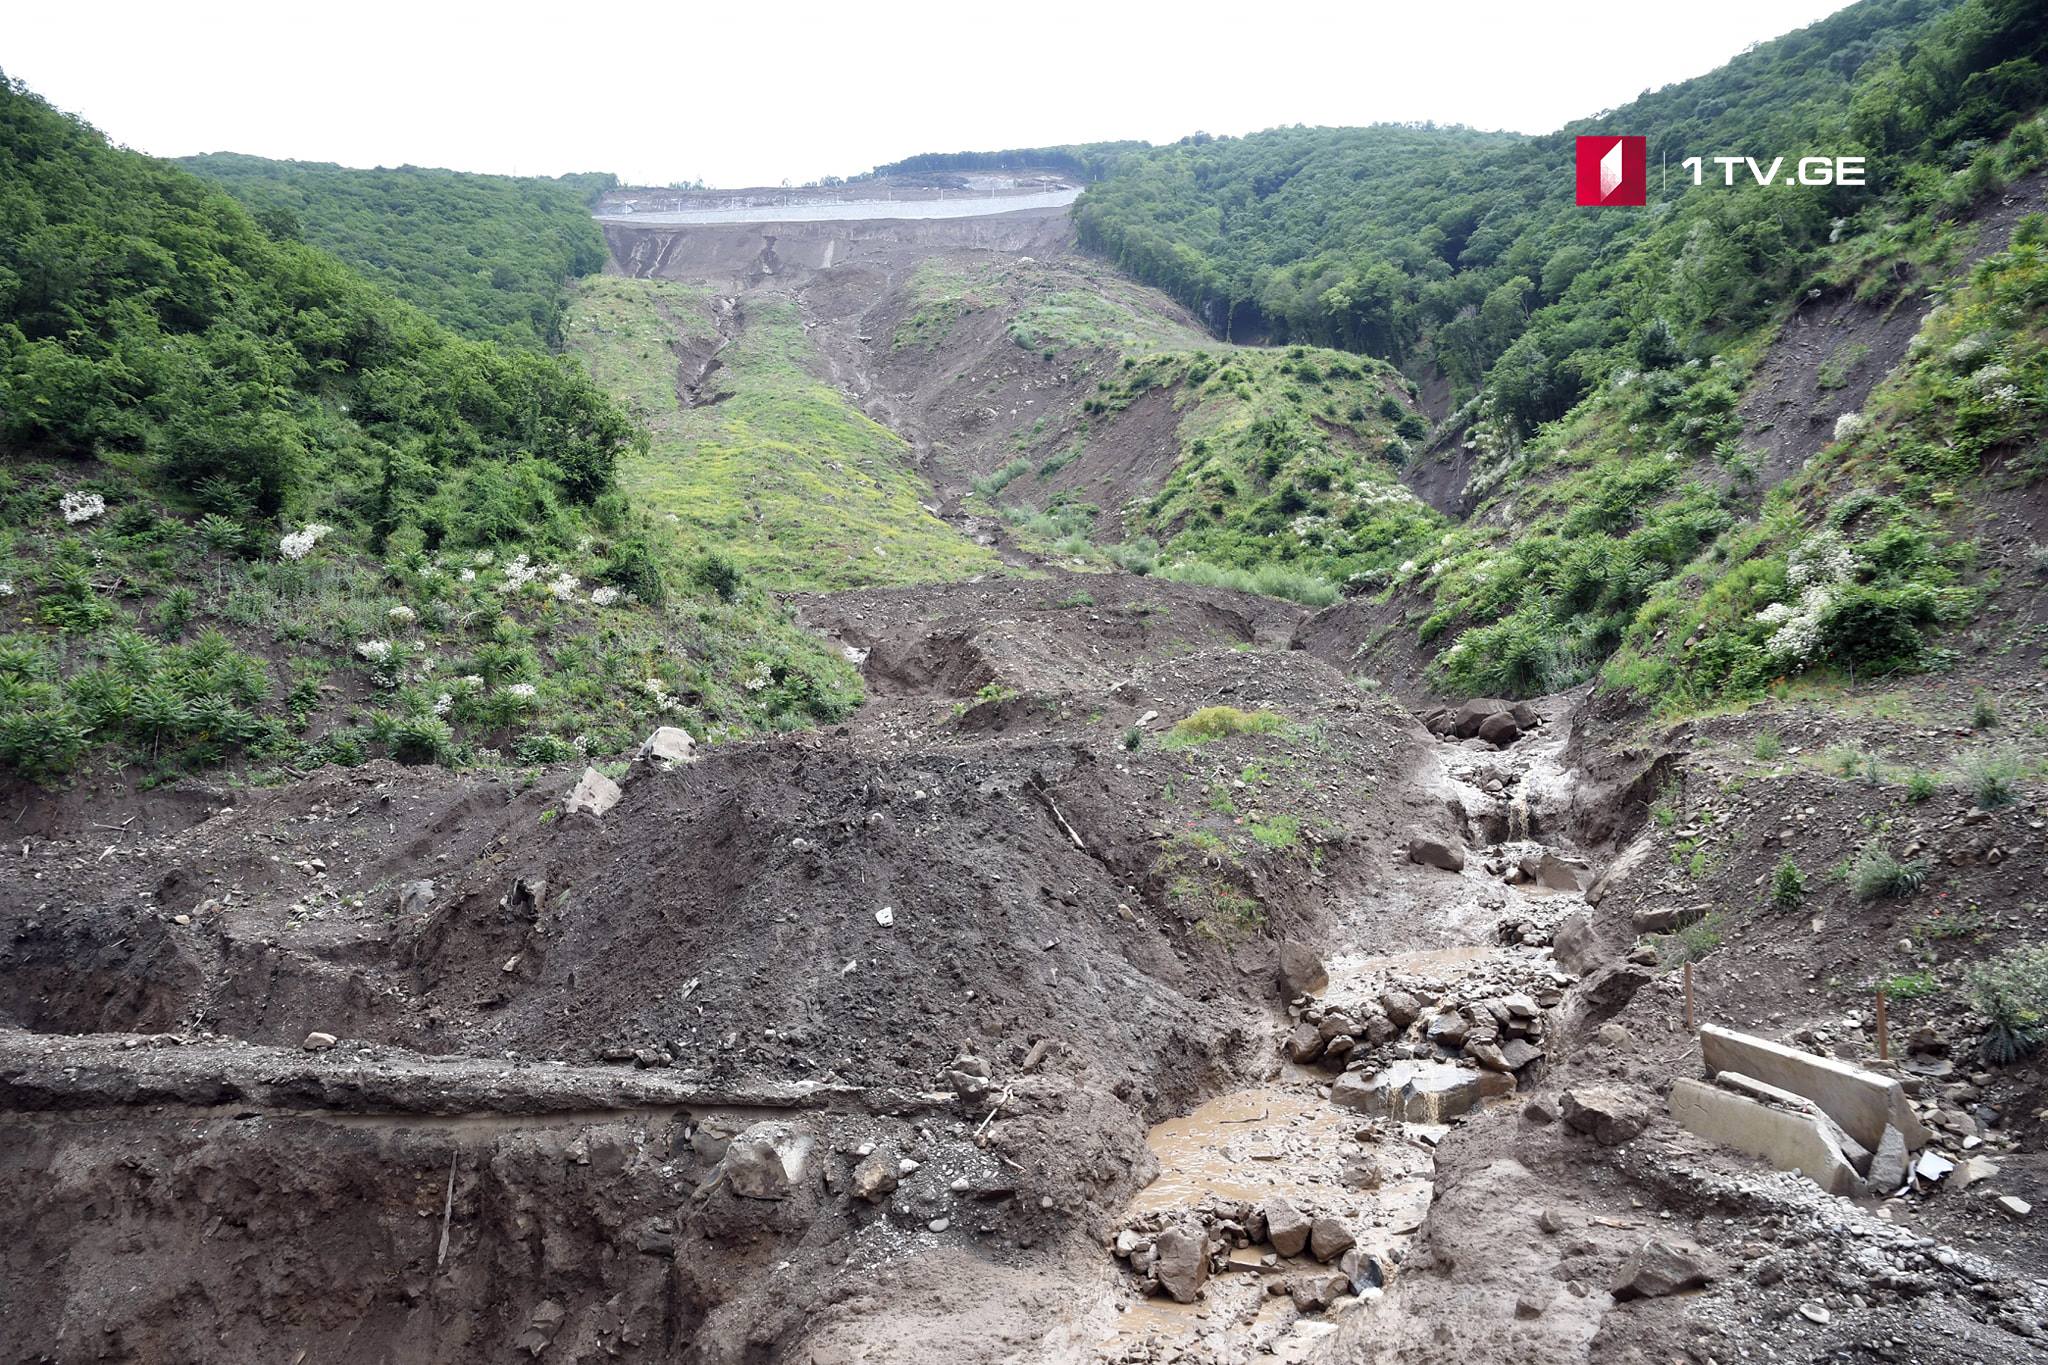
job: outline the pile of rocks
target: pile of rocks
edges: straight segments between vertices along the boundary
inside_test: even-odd
[[[1507,748],[1542,722],[1539,713],[1527,702],[1508,702],[1500,699],[1476,698],[1455,709],[1441,707],[1419,714],[1418,718],[1431,733],[1441,738],[1471,741],[1475,747]]]
[[[1304,1212],[1282,1195],[1269,1195],[1255,1203],[1211,1198],[1193,1209],[1142,1215],[1119,1230],[1110,1248],[1138,1279],[1143,1291],[1192,1304],[1212,1275],[1241,1273],[1265,1276],[1267,1293],[1288,1295],[1304,1313],[1329,1308],[1341,1298],[1385,1285],[1391,1268],[1359,1245],[1347,1221],[1333,1214]]]

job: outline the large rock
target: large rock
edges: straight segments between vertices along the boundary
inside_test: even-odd
[[[1654,979],[1654,972],[1648,967],[1640,964],[1625,962],[1600,968],[1584,978],[1577,990],[1577,1000],[1588,1022],[1602,1021],[1621,1011],[1641,988]]]
[[[1420,1017],[1423,1007],[1421,1001],[1411,993],[1397,989],[1388,989],[1379,995],[1379,1004],[1391,1022],[1399,1029],[1405,1029]]]
[[[1527,855],[1520,860],[1519,866],[1527,879],[1549,890],[1572,893],[1583,892],[1593,879],[1590,867],[1583,859],[1560,855],[1548,849],[1538,854]]]
[[[899,1171],[897,1159],[886,1150],[877,1150],[861,1160],[852,1173],[851,1189],[854,1195],[867,1202],[878,1203],[885,1199],[898,1187]]]
[[[1313,1219],[1310,1241],[1310,1251],[1317,1261],[1327,1263],[1334,1261],[1357,1244],[1355,1236],[1343,1221],[1333,1216],[1323,1215]]]
[[[1300,1064],[1307,1064],[1321,1055],[1325,1042],[1316,1025],[1303,1021],[1293,1027],[1283,1045],[1284,1053],[1290,1061]]]
[[[565,813],[572,815],[581,812],[587,812],[594,816],[602,816],[618,803],[622,792],[618,784],[593,767],[586,767],[580,779],[567,796],[565,803]]]
[[[1864,1183],[1832,1132],[1833,1125],[1817,1113],[1771,1105],[1688,1077],[1675,1081],[1668,1102],[1673,1119],[1690,1132],[1706,1140],[1763,1159],[1780,1170],[1800,1172],[1831,1194],[1847,1196],[1860,1192]]]
[[[1453,731],[1458,738],[1464,739],[1477,737],[1484,722],[1493,715],[1511,712],[1510,704],[1502,700],[1481,698],[1469,700],[1458,709],[1454,718]]]
[[[1404,1122],[1443,1123],[1472,1109],[1485,1094],[1480,1072],[1451,1064],[1402,1059],[1370,1077],[1348,1072],[1332,1087],[1331,1100],[1338,1105]]]
[[[1172,1225],[1160,1232],[1155,1242],[1152,1272],[1160,1287],[1178,1303],[1192,1303],[1197,1299],[1209,1274],[1209,1260],[1205,1233],[1196,1225]]]
[[[656,729],[641,746],[636,755],[638,761],[654,761],[667,765],[685,764],[694,761],[695,742],[688,732],[679,727],[663,726]]]
[[[1603,1146],[1618,1146],[1631,1140],[1643,1131],[1650,1119],[1647,1110],[1630,1095],[1613,1087],[1575,1087],[1561,1096],[1562,1118],[1568,1126],[1591,1137]]]
[[[1864,1149],[1875,1151],[1880,1145],[1887,1125],[1897,1128],[1910,1152],[1926,1144],[1928,1133],[1898,1082],[1832,1058],[1818,1057],[1765,1039],[1706,1024],[1699,1032],[1703,1060],[1710,1072],[1734,1071],[1810,1099]]]
[[[1256,1212],[1264,1219],[1267,1231],[1267,1239],[1278,1254],[1285,1256],[1299,1255],[1307,1245],[1313,1231],[1313,1223],[1283,1196],[1271,1195],[1262,1200],[1256,1207]]]
[[[1663,1296],[1703,1287],[1717,1278],[1719,1271],[1712,1259],[1698,1245],[1685,1241],[1653,1238],[1636,1251],[1622,1266],[1612,1286],[1614,1297],[1620,1300]]]
[[[1497,748],[1507,748],[1521,737],[1522,729],[1510,712],[1502,711],[1486,717],[1476,730],[1476,737]]]
[[[1463,849],[1454,844],[1422,836],[1415,836],[1408,842],[1407,856],[1411,862],[1453,872],[1461,872],[1466,864]]]
[[[1282,940],[1278,950],[1278,979],[1283,993],[1290,999],[1300,996],[1317,994],[1327,988],[1329,981],[1327,971],[1317,955],[1301,943],[1291,940]]]
[[[1888,1124],[1873,1154],[1868,1174],[1869,1193],[1881,1197],[1888,1197],[1905,1185],[1909,1156],[1904,1136],[1896,1127]]]
[[[1567,916],[1553,930],[1551,948],[1553,956],[1560,966],[1575,975],[1584,975],[1598,963],[1600,954],[1599,944],[1589,915],[1581,910]]]
[[[803,1182],[814,1145],[813,1137],[798,1125],[780,1121],[767,1121],[748,1127],[731,1140],[721,1163],[725,1181],[734,1194],[750,1199],[781,1200],[796,1192]]]

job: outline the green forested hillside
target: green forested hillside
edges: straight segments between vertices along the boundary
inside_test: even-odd
[[[1835,230],[1832,224],[1904,191],[1932,209],[1951,193],[1944,181],[2041,98],[2044,17],[2032,0],[1867,0],[1804,30],[1759,46],[1716,71],[1546,137],[1524,139],[1432,128],[1280,129],[1239,139],[1202,139],[1124,156],[1076,208],[1082,240],[1203,313],[1219,330],[1256,331],[1435,365],[1467,396],[1504,356],[1511,371],[1497,388],[1496,408],[1523,430],[1560,415],[1584,392],[1603,352],[1662,322],[1686,337],[1747,326],[1798,281],[1804,260]],[[1650,138],[1653,213],[1581,212],[1572,206],[1571,136],[1591,132],[1634,132]],[[1678,166],[1689,155],[1867,155],[1875,172],[1871,188],[1815,187],[1694,191]],[[1681,270],[1622,274],[1622,261],[1653,232],[1682,242],[1700,233]]]
[[[839,713],[859,692],[851,671],[789,626],[785,613],[723,564],[669,565],[616,489],[617,460],[638,438],[633,424],[572,359],[462,338],[188,171],[121,149],[14,83],[0,84],[0,769],[49,778],[93,757],[162,774],[239,755],[265,771],[386,752],[411,761],[538,760],[619,749],[661,716],[708,734]]]
[[[324,248],[465,336],[530,347],[559,348],[566,282],[602,269],[607,249],[587,206],[592,195],[617,184],[611,175],[584,175],[547,179],[492,176],[413,167],[366,169],[220,153],[186,158],[181,164],[226,188],[249,207],[272,236],[295,237]]]

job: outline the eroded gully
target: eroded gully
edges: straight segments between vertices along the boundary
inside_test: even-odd
[[[1104,1301],[1098,1359],[1117,1362],[1308,1361],[1347,1314],[1398,1313],[1401,1265],[1431,1206],[1435,1147],[1467,1112],[1505,1102],[1540,1070],[1549,1021],[1568,981],[1546,947],[1552,926],[1584,905],[1585,866],[1560,839],[1573,777],[1561,761],[1570,719],[1564,699],[1551,700],[1544,724],[1504,751],[1450,738],[1433,744],[1415,787],[1453,812],[1466,840],[1464,867],[1457,872],[1413,862],[1404,848],[1371,901],[1336,906],[1336,929],[1322,949],[1328,984],[1275,1017],[1271,1074],[1154,1127],[1147,1140],[1160,1172],[1127,1208],[1115,1249],[1117,1268]]]

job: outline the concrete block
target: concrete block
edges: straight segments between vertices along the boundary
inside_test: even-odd
[[[1708,1141],[1761,1158],[1778,1169],[1799,1172],[1832,1194],[1847,1196],[1861,1192],[1863,1181],[1833,1136],[1825,1119],[1814,1113],[1775,1108],[1741,1094],[1693,1079],[1675,1081],[1668,1101],[1673,1119],[1688,1131]]]
[[[1874,1151],[1880,1144],[1887,1123],[1897,1128],[1910,1152],[1924,1145],[1929,1136],[1898,1082],[1832,1058],[1818,1057],[1760,1038],[1710,1025],[1700,1028],[1701,1051],[1707,1068],[1715,1073],[1731,1071],[1810,1099],[1865,1150]]]

